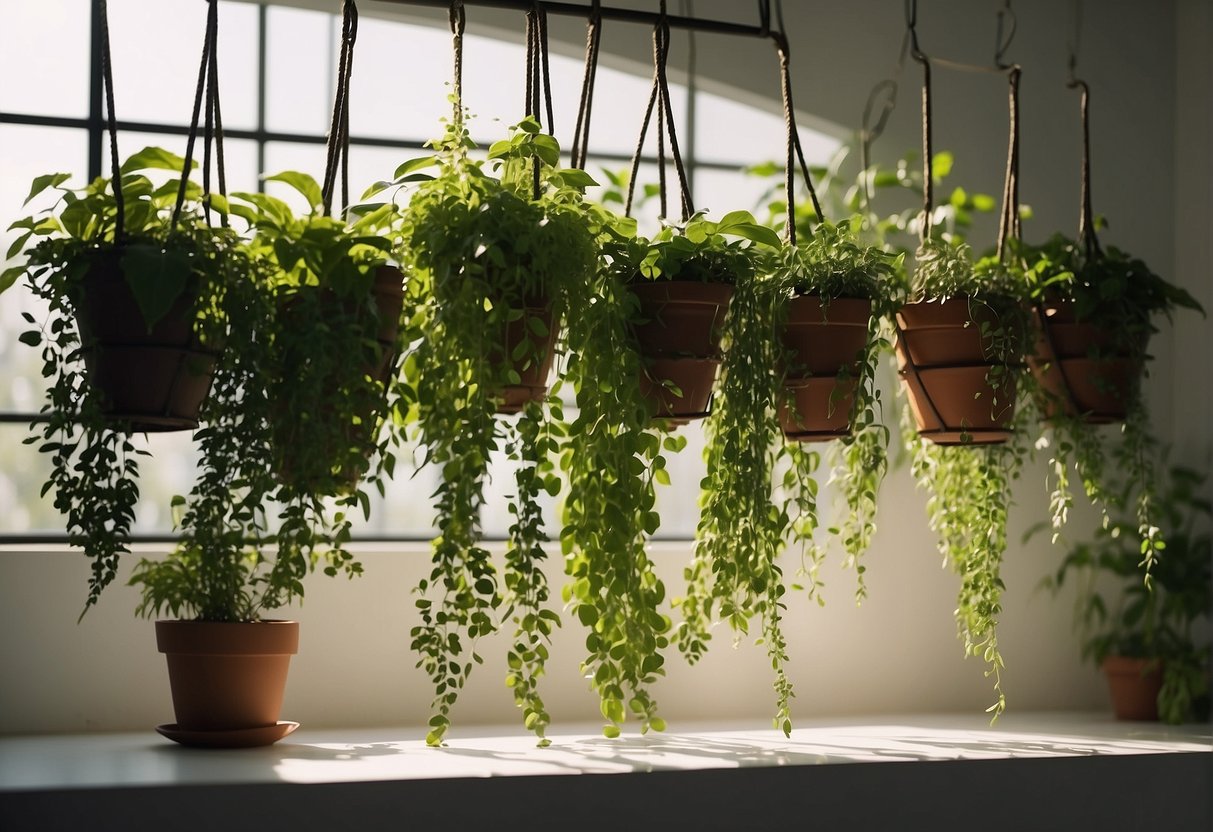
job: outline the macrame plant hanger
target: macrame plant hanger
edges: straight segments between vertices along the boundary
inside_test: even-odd
[[[554,135],[554,113],[550,79],[550,67],[548,43],[547,13],[538,2],[534,2],[526,15],[526,76],[525,105],[526,115],[536,121],[542,131],[545,124],[540,112],[541,103],[546,113],[546,133]],[[541,161],[537,154],[532,161],[533,199],[539,199],[542,192]]]
[[[1098,240],[1092,208],[1091,185],[1089,110],[1090,88],[1086,81],[1076,76],[1081,25],[1081,0],[1074,0],[1072,7],[1072,35],[1068,47],[1068,88],[1080,90],[1080,107],[1082,134],[1082,147],[1080,197],[1081,202],[1078,235],[1088,261],[1102,257],[1102,250]]]
[[[117,144],[117,132],[113,86],[111,52],[109,34],[107,4],[106,0],[95,0],[95,13],[100,22],[101,36],[101,66],[105,97],[107,127],[110,141],[111,186],[115,201],[115,225],[114,236],[115,244],[121,244],[125,237],[125,202],[121,184],[121,174]]]
[[[659,181],[660,214],[663,219],[668,216],[664,141],[667,128],[669,132],[670,152],[674,162],[679,188],[682,222],[686,222],[694,213],[686,172],[678,143],[667,75],[667,63],[670,41],[670,27],[667,17],[666,1],[661,0],[659,19],[653,30],[654,79],[631,168],[625,205],[625,215],[630,217],[634,198],[634,191],[647,132],[655,107],[657,112],[657,150]]]
[[[173,361],[171,379],[164,377],[163,400],[153,407],[132,407],[129,402],[120,402],[105,412],[106,419],[123,424],[123,430],[134,432],[158,432],[194,429],[198,424],[197,414],[201,399],[190,392],[200,359],[213,365],[214,355],[191,340],[184,342],[156,334],[140,347],[159,353],[160,361]],[[174,232],[180,222],[190,183],[194,148],[200,120],[204,120],[204,148],[202,202],[206,224],[211,225],[211,198],[210,169],[212,146],[215,151],[220,196],[226,196],[222,139],[222,119],[218,101],[217,38],[217,0],[208,0],[206,27],[190,129],[175,202],[170,219],[169,232]],[[114,244],[121,245],[127,238],[127,212],[117,148],[117,124],[115,112],[111,51],[106,0],[95,0],[95,13],[100,25],[100,57],[110,149],[111,185],[115,202]],[[227,225],[227,214],[220,210],[220,223]],[[126,376],[130,377],[132,368],[123,366]],[[159,381],[149,389],[161,390]],[[205,101],[205,115],[201,112]]]
[[[928,56],[920,49],[917,33],[917,0],[906,0],[905,8],[909,54],[922,68],[922,96],[923,203],[919,231],[920,245],[925,246],[930,239],[934,209],[934,193],[932,173],[933,140],[932,121],[931,72],[932,63],[961,71],[1005,74],[1008,79],[1009,121],[1008,136],[1008,154],[999,229],[996,248],[999,260],[1005,262],[1010,239],[1020,239],[1021,225],[1019,213],[1019,87],[1021,68],[1018,64],[1006,64],[1003,59],[1015,32],[1015,19],[1008,0],[999,12],[993,67],[972,65]],[[947,425],[921,378],[920,370],[906,349],[904,357],[906,366],[903,371],[923,393],[922,400],[928,405],[932,417],[942,430],[947,431]],[[1011,20],[1009,31],[1005,27],[1005,17]],[[919,435],[927,435],[932,431],[921,431]],[[898,337],[903,337],[898,326]]]
[[[338,172],[341,178],[341,213],[345,213],[349,206],[348,171],[349,139],[349,105],[350,85],[353,69],[353,53],[357,37],[358,21],[358,12],[355,0],[343,0],[342,35],[339,57],[335,97],[326,150],[326,163],[322,187],[323,208],[326,215],[331,214]]]
[[[602,32],[601,0],[592,0],[587,23],[587,37],[585,67],[577,117],[570,151],[572,168],[584,170],[587,158],[593,102],[593,98]]]
[[[781,92],[786,135],[785,180],[785,194],[787,210],[787,220],[784,232],[785,241],[791,247],[795,247],[797,243],[795,204],[795,175],[798,162],[818,223],[825,220],[802,147],[795,117],[790,70],[790,49],[782,17],[781,3],[778,7],[778,30],[772,34],[779,60]]]
[[[211,223],[211,155],[214,148],[218,193],[226,198],[226,185],[217,60],[217,38],[218,0],[208,0],[207,22],[195,96],[181,179],[172,217],[173,227],[177,225],[185,202],[202,107],[205,102],[202,174],[202,201],[207,222]],[[225,226],[228,222],[226,213],[220,211],[220,223]]]

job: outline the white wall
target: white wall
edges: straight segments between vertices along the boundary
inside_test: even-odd
[[[1095,207],[1113,223],[1105,239],[1145,258],[1156,269],[1200,295],[1210,309],[1211,86],[1209,6],[1201,0],[1150,3],[1109,0],[1088,4],[1080,71],[1092,84]],[[851,601],[852,576],[829,569],[825,610],[793,596],[787,621],[799,717],[983,708],[991,699],[979,662],[962,660],[951,616],[957,580],[942,570],[924,519],[924,498],[903,468],[892,473],[881,495],[880,530],[868,559],[870,596],[861,609]],[[135,594],[116,585],[78,627],[75,622],[88,574],[82,557],[68,552],[19,550],[0,555],[0,732],[138,729],[172,719],[163,669],[149,623],[134,619]],[[427,567],[423,550],[365,554],[367,576],[356,582],[312,580],[306,607],[296,611],[304,625],[302,651],[295,661],[284,716],[313,726],[424,723],[428,705],[425,677],[414,668],[407,633],[414,620],[409,590]],[[1099,677],[1079,661],[1067,603],[1033,591],[1059,555],[1042,541],[1027,547],[1014,541],[1047,510],[1040,463],[1027,470],[1016,492],[1000,637],[1008,667],[1003,681],[1012,710],[1103,707],[1106,700]],[[1023,193],[1037,214],[1025,233],[1037,240],[1057,229],[1073,232],[1078,210],[1078,128],[1076,95],[1065,88],[1066,4],[1045,0],[1015,2],[1020,28],[1009,56],[1023,64]],[[897,0],[852,0],[846,3],[786,2],[799,109],[853,129],[871,85],[891,73],[902,32],[902,3]],[[999,193],[1005,150],[1005,87],[997,77],[939,72],[936,86],[938,147],[956,151],[955,182],[973,190]],[[1187,456],[1210,448],[1210,323],[1187,314],[1153,344],[1160,360],[1148,388],[1160,436],[1177,441]],[[670,676],[655,691],[667,720],[764,717],[771,707],[769,668],[758,648],[730,650],[724,633],[703,665],[691,670],[671,655]],[[991,60],[997,1],[922,0],[920,39],[926,52],[977,63]],[[776,61],[769,44],[700,36],[701,85],[776,105]],[[572,621],[558,634],[544,694],[557,721],[596,720],[596,701],[578,674],[581,634]],[[501,650],[485,645],[491,664],[476,671],[455,715],[458,724],[511,721],[513,703],[502,683]],[[900,105],[876,151],[887,159],[918,145],[917,74],[911,65],[903,76]],[[624,54],[613,63],[646,62],[649,48],[643,30],[621,25],[609,28],[603,49]],[[655,556],[672,594],[677,594],[685,548],[661,546]],[[697,15],[750,20],[752,3],[696,0]],[[576,54],[584,36],[579,22],[553,20],[558,49]],[[468,26],[515,26],[518,17],[472,8]],[[447,67],[436,67],[434,77],[412,83],[442,83]],[[1074,536],[1091,523],[1089,511],[1075,520]],[[385,4],[364,3],[364,14]]]

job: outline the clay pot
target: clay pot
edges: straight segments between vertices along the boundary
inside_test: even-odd
[[[1134,658],[1118,656],[1109,656],[1103,662],[1102,669],[1107,679],[1114,713],[1118,720],[1131,721],[1157,721],[1159,717],[1157,699],[1162,686],[1162,662],[1157,659]]]
[[[648,357],[716,357],[719,352],[721,331],[733,291],[732,285],[691,281],[652,281],[631,283],[628,289],[640,300],[640,322],[632,328],[642,354]]]
[[[831,376],[823,376],[800,379],[790,379],[785,383],[784,398],[780,403],[779,414],[780,424],[785,437],[802,442],[824,442],[849,435],[851,431],[850,418],[857,380],[853,378],[841,379]]]
[[[720,360],[713,358],[655,358],[648,361],[640,379],[641,393],[650,401],[654,418],[670,419],[674,424],[685,424],[689,421],[706,417],[709,413],[710,403]]]
[[[269,621],[250,623],[229,623],[186,621],[157,621],[155,625],[158,650],[166,655],[176,723],[171,728],[182,734],[202,734],[206,739],[192,744],[221,745],[227,736],[231,747],[249,745],[248,737],[266,736],[266,730],[278,725],[290,659],[298,650],[299,624],[293,621]]]
[[[1005,366],[998,372],[992,372],[998,365],[986,358],[981,331],[981,323],[997,321],[994,311],[983,305],[970,303],[967,298],[953,298],[941,303],[918,303],[905,305],[897,314],[898,334],[896,348],[902,381],[906,384],[911,409],[920,436],[942,445],[971,444],[999,444],[1010,438],[1017,384],[1015,368]]]
[[[1115,333],[1094,324],[1075,321],[1073,302],[1053,302],[1034,309],[1035,350],[1028,360],[1032,371],[1043,390],[1039,406],[1047,419],[1061,412],[1080,417],[1088,424],[1106,424],[1124,421],[1128,404],[1136,394],[1143,368],[1141,358],[1133,358],[1117,341]],[[1146,344],[1142,343],[1136,355],[1144,355]]]
[[[787,309],[787,321],[782,337],[788,355],[784,398],[780,408],[780,423],[786,437],[806,442],[828,441],[851,433],[850,417],[860,361],[866,344],[872,303],[867,299],[837,298],[823,306],[819,296],[808,295],[790,299]],[[846,367],[851,378],[839,380],[838,375]]]
[[[547,382],[553,365],[559,331],[555,325],[550,302],[544,299],[528,302],[521,317],[507,323],[504,349],[500,352],[494,350],[490,360],[501,361],[503,356],[509,357],[512,369],[520,375],[520,383],[505,386],[497,393],[498,401],[497,412],[504,414],[518,413],[530,402],[543,400],[547,392]],[[547,335],[541,338],[532,330],[529,321],[533,318],[542,322]],[[520,359],[512,359],[519,345],[529,341],[530,346]],[[532,357],[537,350],[540,357],[536,359]]]
[[[118,428],[133,432],[165,432],[197,428],[200,409],[210,390],[218,351],[202,345],[193,331],[196,279],[192,279],[167,313],[150,331],[121,268],[122,247],[99,253],[84,276],[82,294],[77,305],[77,321],[89,385],[100,395],[102,414]]]
[[[677,426],[708,415],[712,391],[720,362],[720,343],[723,324],[734,288],[728,284],[691,281],[632,282],[628,288],[639,300],[639,323],[634,324],[632,330],[645,365],[640,380],[641,393],[649,400],[654,417],[668,419]],[[677,395],[672,388],[677,388],[683,395]]]

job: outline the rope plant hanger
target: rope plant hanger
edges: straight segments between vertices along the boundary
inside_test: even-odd
[[[920,253],[933,245],[934,186],[933,171],[932,64],[958,70],[1006,75],[1008,81],[1009,120],[1008,133],[1008,151],[1002,205],[996,250],[998,262],[1005,263],[1013,247],[1008,243],[1020,237],[1019,198],[1019,86],[1021,67],[1003,62],[1003,56],[1010,43],[1010,35],[1004,35],[1003,15],[1010,15],[1009,4],[999,14],[999,28],[993,66],[978,66],[928,56],[921,48],[918,40],[916,0],[906,0],[906,21],[910,55],[922,68],[922,155],[923,201],[919,221]],[[1011,434],[1002,423],[1014,401],[998,403],[1002,410],[999,419],[991,413],[981,420],[999,423],[979,428],[966,425],[959,429],[945,418],[939,397],[930,393],[922,372],[926,367],[911,355],[913,349],[905,344],[915,339],[905,333],[902,321],[898,321],[899,354],[903,363],[902,377],[916,394],[914,399],[925,411],[922,415],[927,426],[919,431],[919,435],[941,444],[997,444],[1005,441]],[[989,363],[984,351],[964,361],[946,362],[940,366],[960,367],[963,363],[973,367]],[[984,400],[986,407],[993,409],[994,403],[987,394]],[[1013,24],[1008,32],[1014,33]]]
[[[194,337],[182,338],[157,332],[139,348],[130,343],[100,343],[83,348],[96,359],[95,377],[106,379],[106,419],[124,424],[133,432],[154,432],[192,429],[198,425],[198,411],[209,390],[216,352],[204,349]],[[207,224],[211,224],[210,165],[213,144],[216,154],[220,195],[226,195],[222,146],[222,122],[218,101],[217,60],[214,45],[217,39],[217,2],[212,0],[208,5],[204,44],[187,148],[168,228],[170,235],[182,227],[195,142],[205,100],[205,126],[202,203]],[[101,64],[115,213],[114,243],[117,248],[129,243],[131,215],[124,190],[123,175],[130,172],[119,164],[111,53],[106,1],[96,0],[96,12],[100,25]],[[148,376],[148,365],[143,364],[153,352],[159,366],[171,367],[162,384]],[[126,275],[141,308],[148,278]],[[190,269],[184,266],[173,275],[180,280],[180,292],[185,290]],[[144,390],[136,395],[128,391],[137,377]],[[148,221],[146,215],[136,217],[134,234]],[[227,225],[226,212],[220,211],[221,223]],[[163,288],[174,281],[166,279],[159,281]],[[163,158],[152,166],[165,167]]]
[[[625,215],[631,217],[635,188],[645,141],[655,108],[657,113],[657,150],[659,183],[660,215],[664,219],[668,214],[667,191],[665,167],[665,135],[668,128],[670,150],[678,180],[682,223],[686,222],[694,213],[687,175],[678,142],[668,82],[667,65],[670,42],[670,27],[666,12],[666,1],[662,0],[660,17],[653,31],[653,47],[654,69],[653,83],[632,162],[625,205]]]
[[[349,102],[350,86],[353,70],[353,50],[356,43],[359,17],[355,0],[344,0],[343,7],[342,32],[335,97],[326,150],[326,163],[322,186],[323,207],[325,214],[331,214],[338,171],[341,177],[341,198],[342,214],[349,206],[348,171],[349,139]]]
[[[584,170],[588,149],[593,102],[593,98],[601,40],[603,19],[600,0],[592,0],[587,22],[587,37],[585,67],[578,111],[571,148],[571,168]]]
[[[174,226],[178,222],[186,196],[188,177],[191,168],[199,124],[200,112],[204,102],[206,107],[205,118],[202,170],[203,182],[203,202],[208,222],[209,218],[211,188],[210,172],[212,148],[213,144],[219,195],[226,197],[226,186],[221,109],[219,101],[219,87],[217,63],[217,44],[218,0],[208,0],[208,13],[201,61],[185,155],[185,162],[173,217]],[[222,225],[227,226],[227,215],[221,212],[220,217]]]

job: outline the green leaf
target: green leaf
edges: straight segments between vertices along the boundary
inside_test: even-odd
[[[301,194],[307,201],[312,210],[317,211],[323,208],[323,195],[321,187],[313,177],[307,174],[295,171],[284,171],[279,173],[265,176],[264,181],[277,181],[285,183]]]
[[[120,169],[121,175],[145,170],[168,170],[180,173],[184,170],[185,159],[160,147],[148,146],[125,160]],[[191,162],[191,171],[197,166],[197,162]]]
[[[577,188],[584,188],[596,186],[599,184],[595,179],[583,170],[572,168],[568,168],[558,171],[561,182],[568,187]]]
[[[55,187],[70,179],[70,174],[66,173],[57,173],[38,176],[33,181],[29,192],[23,203],[23,207],[31,201],[39,194],[49,187]]]
[[[148,244],[133,244],[126,247],[121,262],[122,268],[149,331],[166,315],[184,289],[191,270],[190,260],[182,250],[173,248],[164,249]]]
[[[994,198],[987,194],[978,193],[971,196],[973,210],[986,213],[993,211],[996,206],[996,202]]]
[[[535,153],[545,163],[554,167],[558,165],[560,161],[560,151],[558,142],[552,137],[544,134],[539,134],[534,137],[533,142]]]
[[[936,154],[932,159],[931,164],[931,175],[933,180],[938,182],[946,178],[951,172],[954,160],[952,153],[944,151]]]
[[[2,293],[12,286],[24,273],[24,267],[17,266],[9,268],[0,273],[0,293]]]
[[[432,156],[420,157],[405,161],[395,171],[393,178],[397,180],[403,177],[422,169],[433,166],[437,161],[437,156]]]

